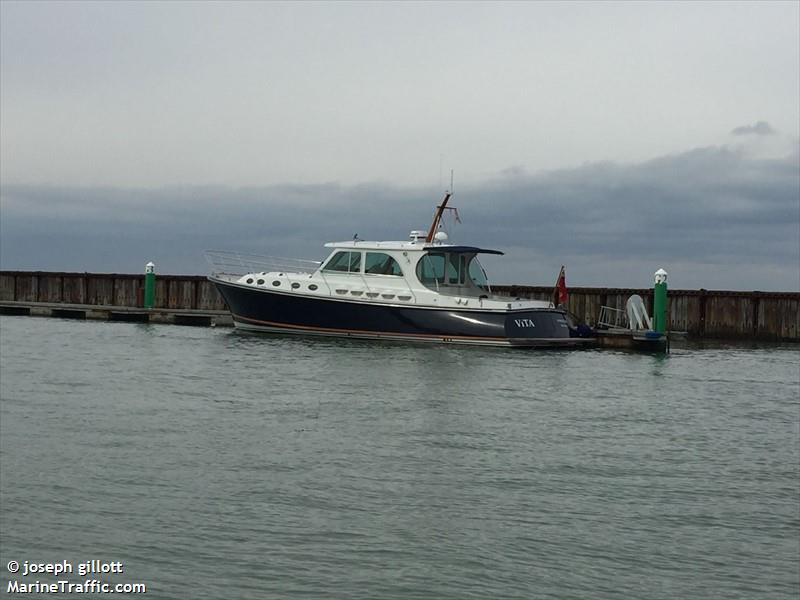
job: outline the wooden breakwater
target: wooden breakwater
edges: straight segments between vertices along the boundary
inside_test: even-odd
[[[117,306],[122,307],[142,307],[144,276],[131,274],[107,274],[17,271],[0,271],[0,302],[5,301]],[[155,290],[155,309],[225,310],[226,306],[213,284],[202,276],[187,276],[157,275]]]
[[[685,331],[692,338],[741,339],[800,342],[800,292],[758,292],[691,290],[670,290],[668,300],[669,328],[674,331]],[[9,312],[24,306],[82,305],[102,306],[109,310],[119,306],[119,314],[127,313],[132,321],[142,310],[144,275],[18,271],[0,271],[0,309]],[[215,286],[202,276],[157,275],[154,312],[166,315],[178,315],[186,323],[192,318],[205,319],[227,309]],[[589,324],[595,324],[602,306],[624,309],[627,298],[633,294],[641,295],[652,315],[652,289],[588,288],[569,288],[568,309]],[[494,291],[522,298],[550,299],[553,287],[503,285],[493,287]]]
[[[686,332],[690,337],[716,339],[743,339],[800,342],[800,292],[772,292],[714,291],[702,290],[668,290],[668,330]],[[624,310],[628,298],[636,293],[643,298],[649,314],[653,315],[653,289],[593,288],[569,288],[568,309],[591,325],[595,325],[602,305]],[[553,287],[504,285],[492,288],[515,297],[549,300],[553,293]]]
[[[232,319],[222,298],[213,285],[204,276],[161,276],[156,279],[154,309],[144,309],[144,275],[14,271],[0,271],[0,313],[37,315],[70,318],[165,323],[192,325],[232,325]]]

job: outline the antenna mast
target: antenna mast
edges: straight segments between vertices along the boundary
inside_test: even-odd
[[[441,204],[437,208],[433,221],[426,237],[426,243],[431,243],[433,239],[448,201],[452,194],[449,190],[445,195],[445,196]]]

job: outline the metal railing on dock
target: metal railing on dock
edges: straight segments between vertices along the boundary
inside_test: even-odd
[[[629,322],[627,312],[623,310],[607,306],[601,306],[597,321],[597,328],[614,329],[629,329]]]

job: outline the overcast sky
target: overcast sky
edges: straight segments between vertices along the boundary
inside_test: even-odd
[[[201,248],[221,247],[319,258],[321,243],[330,239],[404,237],[410,228],[424,228],[454,169],[456,198],[465,223],[454,232],[461,242],[478,242],[509,251],[494,279],[548,284],[563,262],[573,284],[647,286],[655,269],[663,265],[680,287],[800,290],[800,3],[654,3],[370,3],[0,2],[0,267],[130,272],[151,258],[170,272],[203,272]]]

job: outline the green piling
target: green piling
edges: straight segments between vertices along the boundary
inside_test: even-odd
[[[654,276],[655,280],[654,285],[653,320],[653,327],[654,331],[664,334],[666,332],[667,320],[667,272],[663,269],[659,269]]]
[[[154,307],[155,293],[155,272],[154,270],[155,266],[153,262],[148,262],[145,268],[144,300],[144,308],[151,309]]]

